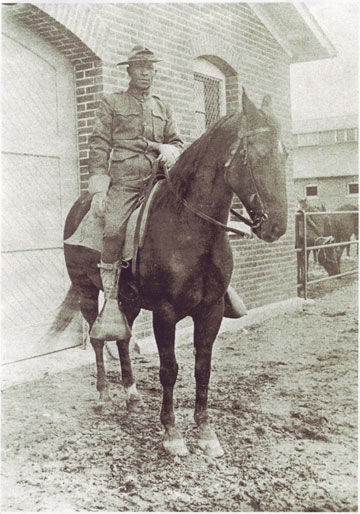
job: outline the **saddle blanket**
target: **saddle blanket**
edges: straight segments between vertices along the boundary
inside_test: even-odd
[[[146,229],[149,210],[151,203],[161,181],[159,181],[154,186],[145,204],[140,205],[131,215],[127,223],[125,241],[123,251],[122,259],[127,261],[131,260],[136,256],[137,250],[143,246]],[[97,217],[92,214],[90,209],[78,226],[78,227],[72,235],[63,242],[67,244],[81,246],[101,252],[102,250],[102,240],[105,223],[103,218]],[[135,248],[135,237],[138,221],[140,221],[138,241],[139,241],[138,248]],[[138,220],[141,209],[143,209],[142,218]]]

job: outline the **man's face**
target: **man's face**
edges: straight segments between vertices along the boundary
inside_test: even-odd
[[[138,63],[134,63],[128,66],[127,70],[130,77],[132,85],[141,90],[146,90],[150,88],[152,84],[156,71],[152,63],[144,62],[140,62]]]

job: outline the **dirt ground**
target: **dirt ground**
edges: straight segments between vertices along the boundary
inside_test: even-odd
[[[219,459],[208,458],[196,445],[196,429],[193,419],[194,392],[193,353],[191,342],[178,348],[179,374],[175,393],[177,418],[190,453],[186,458],[169,457],[161,447],[162,430],[159,419],[161,397],[157,355],[134,355],[133,360],[139,387],[144,399],[144,412],[140,415],[130,417],[127,413],[116,360],[107,363],[113,403],[109,411],[102,414],[96,412],[95,366],[91,365],[47,376],[41,380],[20,384],[5,390],[2,395],[2,511],[243,511],[328,511],[357,511],[357,394],[358,344],[357,279],[352,276],[312,286],[311,296],[316,299],[314,305],[307,305],[303,312],[279,316],[265,323],[243,329],[240,333],[222,333],[215,342],[209,403],[210,413],[226,455]]]

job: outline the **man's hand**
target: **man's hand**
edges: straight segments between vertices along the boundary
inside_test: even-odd
[[[92,199],[91,208],[91,213],[96,217],[103,217],[104,215],[105,209],[106,193],[105,191],[103,192],[99,192],[94,194]]]
[[[178,149],[178,148],[173,145],[167,144],[158,144],[156,149],[159,153],[158,159],[160,163],[161,164],[169,168],[171,168],[175,163],[180,153]]]

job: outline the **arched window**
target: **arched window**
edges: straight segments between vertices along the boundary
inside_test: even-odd
[[[221,117],[226,114],[226,109],[225,76],[219,68],[203,58],[198,58],[194,60],[194,96],[195,108],[196,130],[195,136],[198,137],[201,135]]]

